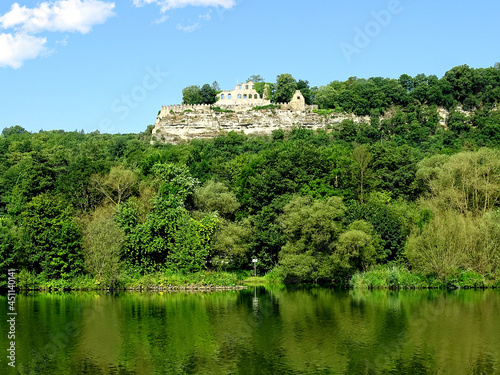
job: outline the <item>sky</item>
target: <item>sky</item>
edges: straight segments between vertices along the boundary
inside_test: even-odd
[[[274,83],[278,74],[289,73],[297,79],[309,80],[311,86],[320,86],[336,80],[344,81],[353,76],[360,78],[379,77],[397,78],[402,74],[434,74],[441,78],[451,67],[466,64],[474,68],[488,68],[499,61],[498,16],[500,12],[500,2],[480,0],[437,1],[433,0],[313,0],[309,1],[271,0],[86,0],[0,1],[0,130],[17,124],[29,131],[56,130],[110,133],[140,133],[154,122],[161,105],[181,104],[183,87],[217,82],[222,89],[230,89],[255,73]]]

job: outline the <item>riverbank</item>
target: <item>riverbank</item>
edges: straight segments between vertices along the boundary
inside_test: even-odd
[[[408,270],[405,266],[389,265],[380,265],[363,272],[359,272],[353,275],[349,283],[351,288],[356,289],[471,289],[500,288],[500,279],[496,278],[487,278],[479,274],[469,270],[465,270],[457,274],[451,275],[442,279],[435,276],[425,276]]]
[[[116,293],[95,291],[85,292],[19,293],[16,297],[16,361],[26,374],[104,374],[111,373],[138,374],[178,374],[180,369],[188,369],[183,373],[226,374],[364,374],[498,374],[500,359],[500,290],[404,290],[400,291],[359,289],[346,291],[318,287],[314,288],[266,286],[236,292],[132,292]],[[6,297],[1,297],[0,312],[5,318],[9,308]]]
[[[29,272],[23,271],[18,274],[16,286],[23,291],[37,290],[41,291],[64,290],[119,290],[142,291],[184,291],[188,290],[199,291],[234,290],[246,289],[246,285],[242,285],[242,280],[246,275],[236,273],[224,272],[204,271],[188,274],[168,272],[159,272],[145,275],[135,274],[137,275],[124,274],[119,277],[115,283],[111,285],[100,280],[86,275],[81,275],[71,279],[59,279],[45,280]]]
[[[273,284],[278,285],[287,285],[279,274],[279,270],[275,269],[263,276],[251,276],[247,273],[205,271],[189,274],[162,272],[144,275],[135,275],[123,274],[112,287],[102,281],[87,275],[83,275],[70,279],[43,280],[37,276],[25,271],[19,272],[16,286],[23,291],[36,290],[40,291],[99,290],[148,291],[156,292],[161,291],[206,291],[241,290],[250,287]],[[471,271],[467,271],[448,277],[443,280],[433,276],[425,276],[408,270],[405,266],[389,265],[380,265],[366,271],[355,273],[343,286],[350,289],[471,289],[500,288],[500,279],[490,279]]]

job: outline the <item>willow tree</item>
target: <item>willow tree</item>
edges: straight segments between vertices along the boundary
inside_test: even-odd
[[[434,275],[443,280],[449,276],[457,274],[459,270],[467,267],[468,260],[478,247],[479,234],[477,228],[476,220],[452,210],[434,210],[432,219],[423,229],[417,230],[411,234],[407,242],[406,255],[412,268],[425,275]]]
[[[441,165],[437,164],[432,172],[427,174],[427,184],[433,200],[441,207],[450,207],[464,214],[482,215],[496,206],[500,198],[500,150],[484,148],[474,152],[462,152],[452,156],[447,160],[441,158],[440,162],[444,161]],[[417,178],[426,174],[420,169]],[[423,163],[421,167],[427,165]]]
[[[224,184],[213,180],[208,180],[203,186],[196,189],[194,196],[195,205],[202,210],[208,212],[217,212],[223,216],[227,217],[232,215],[240,206],[240,205],[234,193]]]
[[[365,187],[367,175],[369,171],[370,164],[373,158],[373,157],[366,145],[359,145],[354,148],[353,153],[353,159],[357,168],[356,172],[358,173],[359,179],[359,199],[361,203],[364,203]]]
[[[416,175],[417,179],[427,190],[427,196],[421,203],[423,210],[431,214],[424,224],[415,229],[408,240],[406,254],[413,268],[425,274],[433,274],[443,279],[464,270],[473,270],[486,276],[491,275],[498,271],[500,255],[500,246],[497,245],[500,238],[500,227],[497,222],[499,215],[496,210],[500,197],[500,151],[484,148],[473,152],[462,152],[449,157],[436,155],[419,163],[419,169]]]
[[[124,238],[124,232],[115,222],[113,216],[115,212],[112,206],[98,207],[86,221],[83,232],[84,237],[83,246],[83,251],[86,269],[97,281],[102,283],[102,286],[114,286],[119,282],[122,269],[120,260]]]
[[[328,257],[333,253],[338,237],[342,231],[342,225],[341,221],[344,217],[346,208],[340,197],[332,197],[326,200],[314,200],[308,196],[295,196],[284,208],[284,212],[279,221],[285,234],[286,242],[280,252],[280,264],[286,278],[302,281],[309,280],[316,280],[332,270],[328,265]]]
[[[107,175],[101,175],[97,174],[92,176],[91,181],[93,187],[107,198],[112,204],[119,205],[133,194],[138,185],[139,178],[136,172],[126,169],[121,166],[114,166]]]

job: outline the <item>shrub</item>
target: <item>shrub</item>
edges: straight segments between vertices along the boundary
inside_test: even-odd
[[[229,110],[223,109],[218,106],[209,107],[215,112],[228,113],[234,113],[234,111],[233,110]]]
[[[35,289],[37,286],[35,274],[31,272],[24,269],[23,269],[17,274],[16,283],[17,287],[21,289],[22,290],[26,290]]]
[[[313,109],[313,113],[314,113],[327,117],[333,113],[335,111],[332,109]]]
[[[281,284],[285,281],[279,267],[276,267],[267,273],[266,273],[264,277],[268,283],[275,284]]]
[[[485,282],[484,277],[477,273],[473,271],[467,270],[460,273],[456,275],[448,277],[445,281],[447,287],[454,289],[463,288],[467,289],[472,288],[482,288],[485,286]]]

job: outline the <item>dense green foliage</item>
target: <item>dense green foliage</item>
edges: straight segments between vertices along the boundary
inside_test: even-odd
[[[346,284],[353,274],[381,264],[397,264],[413,272],[445,282],[470,271],[487,281],[500,279],[500,112],[496,107],[500,78],[499,68],[473,69],[464,66],[451,69],[442,79],[403,76],[398,80],[382,79],[352,80],[309,90],[309,98],[324,108],[341,109],[372,115],[369,121],[359,123],[349,120],[317,132],[298,127],[286,132],[278,129],[269,136],[251,136],[233,132],[208,140],[196,139],[186,144],[150,144],[150,131],[136,135],[110,135],[95,133],[52,131],[30,133],[18,126],[4,129],[0,139],[0,264],[4,284],[6,269],[14,266],[41,282],[90,275],[98,285],[118,285],[127,278],[167,272],[190,274],[204,270],[235,271],[252,269],[251,258],[259,258],[258,273],[272,271],[273,277],[291,281]],[[307,80],[298,82],[285,75],[283,90],[292,84],[308,89]],[[451,110],[445,126],[440,125],[439,104]],[[381,100],[360,107],[363,97]]]
[[[384,113],[393,106],[411,106],[421,104],[442,106],[448,109],[453,108],[458,104],[463,106],[464,110],[472,110],[492,105],[500,100],[500,70],[498,64],[494,67],[475,69],[463,64],[448,71],[441,79],[434,75],[427,76],[423,73],[413,77],[406,74],[401,75],[398,80],[379,77],[374,77],[367,79],[349,78],[346,82],[335,81],[314,90],[315,101],[322,108],[335,108],[360,115],[376,115]]]
[[[183,98],[183,104],[189,104],[193,105],[202,104],[214,104],[217,99],[217,89],[218,85],[215,81],[211,87],[209,84],[204,84],[201,88],[195,85],[186,87],[182,90]]]
[[[283,102],[288,102],[292,99],[293,95],[297,89],[297,81],[293,78],[291,74],[280,74],[277,78],[275,89],[273,96],[273,101],[278,103]]]

